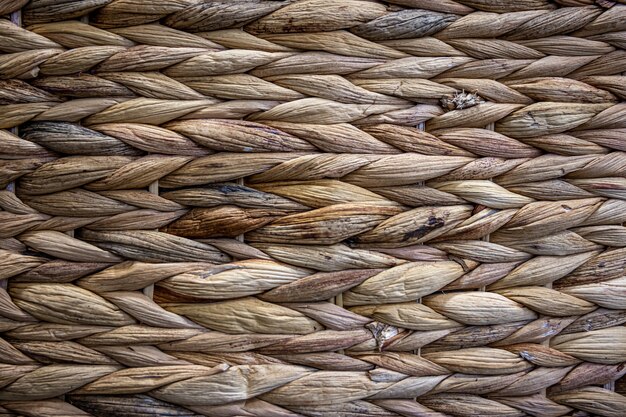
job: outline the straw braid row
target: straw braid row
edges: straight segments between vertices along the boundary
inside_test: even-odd
[[[0,291],[0,414],[11,416],[144,416],[148,415],[280,417],[355,416],[623,416],[626,412],[623,382],[626,345],[626,234],[625,55],[626,5],[606,0],[482,0],[298,1],[102,0],[52,2],[13,0],[0,3],[0,15],[20,10],[25,28],[0,18],[0,129],[20,128],[18,133],[0,130],[0,199],[0,277],[9,287]]]
[[[623,220],[624,201],[619,200],[585,199],[529,203],[521,209],[486,209],[473,215],[469,205],[428,206],[402,211],[402,206],[386,201],[368,201],[357,203],[331,205],[320,209],[292,214],[287,210],[230,206],[162,211],[131,206],[112,199],[100,198],[100,194],[73,191],[59,193],[40,200],[27,200],[30,204],[43,210],[60,210],[52,216],[31,211],[21,214],[3,212],[2,237],[19,239],[45,253],[76,261],[94,262],[117,260],[116,256],[74,239],[57,242],[57,253],[46,250],[46,244],[59,239],[59,231],[68,231],[80,227],[84,228],[83,238],[105,248],[108,242],[126,243],[133,247],[132,237],[144,235],[162,239],[173,253],[178,245],[206,248],[203,257],[214,251],[214,255],[206,260],[220,261],[227,258],[205,245],[197,245],[185,238],[211,239],[248,233],[247,240],[260,247],[276,244],[331,245],[344,241],[354,248],[399,248],[427,242],[433,246],[481,262],[501,262],[527,259],[531,254],[554,255],[601,249],[601,245],[613,247],[625,247]],[[84,217],[64,217],[67,204],[73,197],[78,204],[98,202],[111,211],[107,217],[84,213]],[[220,188],[245,193],[250,191],[229,184],[211,189],[198,189],[193,192],[201,196],[210,196],[212,191],[220,195]],[[166,233],[136,231],[139,225],[144,225],[146,215],[150,215],[150,228],[157,228]],[[489,248],[495,252],[487,255],[472,255],[472,248]],[[532,244],[549,241],[552,237],[554,243],[548,248],[533,248]],[[7,206],[20,200],[7,201],[8,194],[0,194],[0,202]],[[146,260],[150,255],[137,252],[131,259]],[[178,258],[193,261],[197,255],[188,253]],[[563,224],[564,218],[571,222],[573,229],[569,231]],[[490,233],[492,242],[477,242]],[[62,255],[64,245],[75,250]],[[129,193],[129,197],[143,197],[143,193]],[[233,225],[230,219],[238,219],[242,223]],[[116,215],[115,206],[123,208]],[[76,252],[82,244],[82,253]]]
[[[415,76],[432,74],[408,71],[393,78],[380,78],[382,69],[372,68],[343,77],[335,74],[288,74],[260,77],[244,74],[216,74],[213,68],[209,74],[206,69],[200,74],[177,73],[177,65],[166,70],[172,77],[155,71],[162,68],[151,68],[152,72],[135,72],[125,60],[124,72],[117,68],[94,71],[97,75],[86,74],[74,75],[55,75],[39,78],[31,85],[19,80],[5,80],[0,82],[4,104],[44,103],[51,107],[60,99],[51,93],[77,98],[89,96],[131,98],[136,96],[158,99],[188,100],[241,99],[251,99],[250,94],[242,89],[243,85],[256,87],[255,98],[262,100],[286,101],[302,99],[307,95],[356,104],[407,105],[411,102],[436,103],[436,96],[455,94],[458,89],[483,90],[486,98],[502,103],[521,104],[531,104],[533,99],[550,102],[613,103],[624,97],[623,76],[590,76],[577,80],[562,78],[537,77],[526,80],[496,80],[438,76],[432,80],[416,79]],[[447,58],[411,58],[414,65],[456,64]],[[336,91],[319,90],[319,86],[341,84],[342,90]],[[247,58],[249,51],[241,50],[239,57],[234,54],[221,59]],[[595,86],[606,88],[613,92],[603,90]],[[276,53],[280,56],[293,54]],[[461,63],[469,59],[458,59]]]
[[[187,364],[126,369],[122,370],[114,365],[73,366],[73,370],[63,365],[51,365],[37,369],[27,365],[15,366],[20,374],[13,384],[16,390],[45,375],[56,379],[58,387],[49,394],[75,390],[69,401],[85,399],[87,403],[95,395],[134,392],[137,404],[145,404],[138,394],[149,393],[154,402],[176,409],[171,403],[184,406],[203,415],[209,415],[221,409],[249,407],[260,416],[264,408],[283,415],[296,415],[282,407],[293,408],[297,411],[317,408],[331,412],[342,410],[348,404],[364,407],[370,413],[387,409],[429,410],[425,406],[444,413],[475,402],[471,408],[477,411],[489,407],[504,415],[521,416],[526,415],[516,408],[543,415],[560,415],[572,409],[567,405],[594,399],[606,410],[618,410],[622,406],[619,395],[600,388],[574,388],[576,384],[569,384],[567,391],[553,393],[549,399],[540,399],[534,387],[530,389],[522,384],[546,384],[562,378],[572,367],[545,369],[541,371],[519,372],[510,375],[484,377],[479,384],[462,374],[445,375],[445,368],[421,357],[418,363],[410,363],[410,357],[392,355],[384,358],[383,363],[402,363],[403,368],[415,368],[414,376],[391,371],[313,371],[305,367],[282,364],[278,361],[261,365],[209,366]],[[470,391],[490,395],[486,398],[473,394],[457,394],[458,387],[469,384]],[[418,397],[418,402],[397,399],[398,392],[409,392]],[[26,403],[39,395],[12,393],[14,400],[21,398]],[[434,376],[420,376],[427,367],[443,370]],[[313,400],[294,402],[292,398],[309,394]],[[112,397],[113,401],[109,408],[124,400]],[[467,355],[477,355],[494,352],[475,351]],[[133,380],[140,376],[145,382],[137,384]],[[221,388],[222,392],[218,396],[210,393]],[[448,405],[451,401],[459,405],[453,408]],[[344,400],[342,407],[336,405],[338,400]],[[13,408],[14,402],[8,402],[4,405]],[[502,350],[501,357],[512,354]],[[358,389],[348,389],[349,386],[358,386]],[[461,359],[452,357],[451,362]],[[77,369],[83,372],[78,376]]]
[[[4,158],[15,160],[25,159],[46,161],[56,156],[54,152],[79,155],[106,156],[112,146],[120,156],[139,156],[146,152],[167,155],[195,157],[205,156],[215,152],[296,152],[313,154],[322,151],[332,153],[373,154],[367,157],[372,160],[385,156],[404,152],[441,156],[485,157],[511,159],[518,165],[540,155],[542,150],[564,156],[591,155],[596,158],[612,150],[626,150],[619,137],[623,129],[587,129],[564,133],[559,132],[516,138],[486,129],[466,127],[442,128],[428,133],[412,127],[379,122],[359,127],[346,123],[339,123],[330,125],[271,121],[258,122],[222,119],[172,121],[161,127],[137,123],[110,123],[94,125],[89,128],[62,122],[32,122],[23,129],[24,141],[5,131],[0,131],[3,141],[0,150]],[[545,163],[551,157],[550,164],[564,164],[569,160],[552,156],[539,159]],[[496,176],[502,175],[517,165],[489,172]],[[579,158],[579,165],[585,166],[584,158]],[[551,131],[557,131],[557,126],[545,128]],[[616,154],[605,158],[616,158],[623,154]],[[3,179],[8,182],[18,176]],[[583,169],[577,166],[576,171]]]
[[[71,322],[99,325],[127,325],[136,322],[90,291],[112,298],[114,304],[133,315],[137,307],[139,321],[163,327],[198,327],[182,319],[168,316],[162,321],[141,312],[140,303],[148,311],[161,312],[158,306],[142,296],[131,302],[135,293],[117,292],[137,290],[155,282],[167,291],[163,300],[234,300],[218,304],[169,306],[214,329],[234,333],[238,331],[277,332],[272,322],[281,323],[279,307],[275,318],[267,317],[262,323],[237,323],[237,311],[249,305],[251,311],[262,315],[264,309],[273,308],[271,304],[241,297],[256,295],[271,303],[320,302],[345,291],[344,303],[348,306],[374,305],[381,296],[391,303],[407,303],[352,308],[374,318],[387,317],[386,324],[417,330],[441,330],[459,326],[452,319],[466,325],[492,325],[533,319],[538,316],[518,303],[540,313],[555,317],[587,314],[599,306],[621,310],[625,301],[621,295],[603,296],[602,290],[614,285],[616,292],[624,284],[619,268],[624,249],[604,253],[590,252],[560,257],[540,256],[527,261],[479,265],[468,261],[412,262],[398,261],[399,265],[386,270],[368,268],[343,271],[316,272],[267,260],[250,260],[218,265],[197,263],[152,264],[129,262],[109,267],[104,263],[83,264],[82,270],[67,262],[56,262],[54,267],[76,281],[76,285],[49,283],[53,265],[44,265],[21,273],[16,279],[11,294],[16,303],[37,317],[61,323]],[[78,301],[72,312],[48,306],[36,297],[44,290],[50,294],[67,292],[67,297],[61,302],[71,305]],[[470,289],[486,285],[495,294],[474,292],[433,295],[423,301],[426,307],[409,302],[442,289]],[[19,311],[8,297],[3,297],[6,313],[2,316],[19,321],[32,321],[30,315]],[[321,328],[315,323],[305,326],[306,320],[289,328],[296,333],[310,333]],[[98,302],[110,310],[106,318],[103,313],[88,313]],[[465,302],[479,306],[480,314],[459,310]],[[598,265],[604,265],[605,272],[590,279],[585,275]],[[446,316],[437,322],[414,320],[422,315],[424,320],[438,316],[429,307]],[[532,287],[554,282],[555,289]],[[214,323],[212,315],[218,313],[225,317]],[[353,323],[353,317],[347,324],[348,329]],[[227,309],[234,317],[226,317]],[[33,264],[39,259],[31,257]]]

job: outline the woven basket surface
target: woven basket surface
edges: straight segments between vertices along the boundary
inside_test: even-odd
[[[0,416],[357,417],[557,417],[626,417],[626,51],[626,1],[592,0],[0,0]]]

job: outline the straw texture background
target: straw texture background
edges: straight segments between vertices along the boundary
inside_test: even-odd
[[[626,258],[626,3],[603,0],[388,0],[207,1],[200,0],[0,0],[0,332],[0,416],[160,416],[263,417],[626,416],[626,408]]]

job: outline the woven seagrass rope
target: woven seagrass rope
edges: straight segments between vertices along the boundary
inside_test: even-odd
[[[249,417],[396,416],[625,416],[626,412],[626,190],[626,3],[603,0],[392,0],[209,1],[205,0],[0,0],[0,416],[244,416]]]

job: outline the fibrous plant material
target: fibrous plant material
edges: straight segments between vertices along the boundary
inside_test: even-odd
[[[626,70],[626,2],[583,0],[294,0],[284,1],[140,0],[0,0],[0,415],[48,417],[87,416],[332,417],[591,416],[626,416]]]
[[[459,109],[459,110],[475,106],[485,102],[476,92],[467,93],[463,90],[462,92],[456,92],[452,95],[445,96],[440,100],[442,107],[446,110],[452,110]]]

